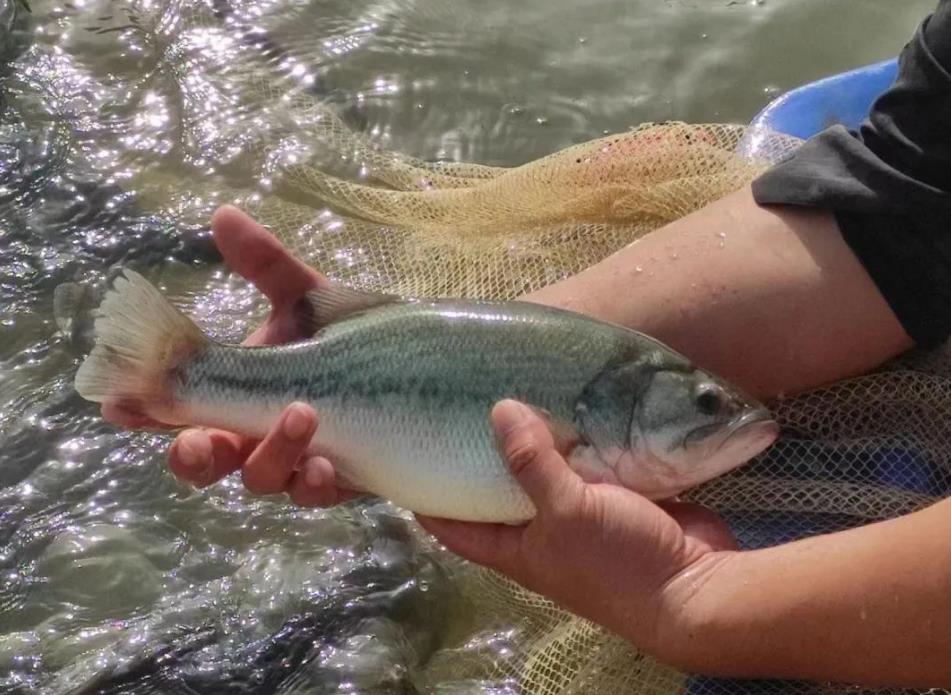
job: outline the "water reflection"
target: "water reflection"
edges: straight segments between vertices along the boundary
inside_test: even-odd
[[[932,2],[875,3],[892,18],[826,54],[767,61],[777,37],[843,30],[837,22],[814,22],[827,9],[797,0],[745,5],[609,0],[598,2],[444,2],[249,0],[31,1],[32,15],[13,0],[0,3],[0,407],[0,690],[15,692],[324,692],[409,692],[432,688],[420,672],[443,644],[436,666],[461,654],[471,665],[510,658],[520,633],[512,624],[465,636],[465,610],[449,577],[459,566],[433,548],[395,508],[370,501],[331,511],[296,511],[279,499],[253,499],[232,479],[199,493],[178,484],[161,465],[167,436],[117,432],[73,392],[70,382],[87,335],[90,299],[125,264],[160,283],[212,336],[239,341],[262,312],[259,296],[218,267],[205,225],[216,204],[236,199],[262,204],[284,195],[301,238],[340,233],[336,213],[281,184],[280,173],[289,163],[311,161],[347,177],[372,177],[373,171],[352,155],[355,143],[320,125],[328,110],[376,147],[394,147],[425,160],[448,159],[514,164],[647,119],[742,120],[764,102],[766,86],[788,87],[819,74],[888,55]],[[510,692],[475,668],[442,671],[444,690]],[[54,289],[70,281],[92,288],[90,297],[80,297],[55,320]],[[363,267],[365,251],[357,246],[319,260],[332,271]],[[294,98],[319,100],[327,109],[288,109]],[[836,3],[836,13],[860,12],[865,2]]]

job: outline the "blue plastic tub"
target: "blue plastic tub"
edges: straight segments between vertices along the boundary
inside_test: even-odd
[[[806,139],[832,125],[841,124],[850,129],[857,129],[866,116],[874,100],[891,85],[897,74],[897,59],[892,59],[819,80],[790,91],[775,99],[753,118],[751,126],[764,126],[776,131]]]
[[[758,156],[760,149],[770,141],[765,135],[770,131],[788,134],[803,139],[807,139],[832,125],[840,124],[851,130],[856,130],[867,115],[874,100],[891,85],[897,74],[897,59],[891,59],[819,80],[792,90],[775,99],[754,117],[750,123],[751,128],[738,147],[739,152],[747,156]]]

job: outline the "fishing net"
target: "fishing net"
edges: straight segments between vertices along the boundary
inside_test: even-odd
[[[176,85],[184,105],[180,146],[194,176],[143,166],[132,183],[143,203],[185,222],[201,224],[218,203],[236,202],[277,233],[297,254],[331,277],[371,289],[415,295],[510,299],[580,271],[646,234],[737,189],[795,149],[796,139],[735,125],[650,124],[564,149],[514,168],[419,160],[399,153],[353,125],[299,68],[293,49],[268,41],[268,25],[282,21],[276,13],[256,12],[254,27],[242,23],[240,7],[215,1],[210,4],[132,5],[127,20],[164,51],[152,79]],[[745,548],[758,548],[917,511],[948,494],[951,483],[951,359],[940,353],[907,355],[877,372],[772,404],[785,430],[781,441],[747,467],[695,490],[690,497],[723,513]],[[470,567],[458,577],[475,616],[466,630],[432,657],[421,678],[428,689],[445,693],[479,690],[546,695],[574,693],[733,693],[739,684],[683,674],[633,650],[622,641],[490,572]],[[203,122],[214,112],[221,128],[231,129],[231,149],[219,153],[217,169],[208,171],[195,153],[203,151]],[[847,687],[773,682],[742,686],[745,692],[851,692]],[[210,73],[201,66],[215,50],[229,51],[228,68]],[[237,186],[233,171],[252,172],[260,187]]]

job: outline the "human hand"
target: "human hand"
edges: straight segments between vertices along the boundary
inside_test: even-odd
[[[245,486],[254,494],[273,494],[286,491],[296,504],[304,506],[330,506],[352,495],[335,487],[333,467],[326,459],[319,457],[304,458],[306,449],[318,425],[316,413],[308,405],[297,403],[288,406],[270,432],[260,442],[226,431],[207,429],[190,429],[179,434],[169,450],[169,467],[176,476],[197,486],[207,486],[240,469]],[[266,229],[238,209],[226,205],[215,212],[211,222],[215,242],[228,266],[248,280],[271,301],[271,309],[264,323],[246,339],[245,344],[256,345],[284,343],[308,337],[299,322],[299,305],[307,291],[329,284],[327,279],[295,257]],[[103,418],[127,428],[164,427],[153,421],[114,402],[102,405]]]
[[[512,401],[502,401],[491,413],[500,448],[512,471],[537,508],[537,516],[526,525],[481,524],[418,516],[419,523],[453,552],[505,574],[523,586],[548,597],[569,610],[611,630],[657,656],[680,653],[679,610],[719,564],[736,554],[737,544],[726,524],[710,511],[697,505],[671,501],[658,505],[628,489],[609,484],[587,484],[571,470],[543,420],[527,407]]]

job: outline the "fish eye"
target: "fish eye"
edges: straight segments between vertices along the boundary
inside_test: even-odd
[[[715,388],[708,386],[704,386],[699,389],[696,395],[695,401],[698,411],[705,415],[715,415],[720,408],[721,402],[720,396]]]

